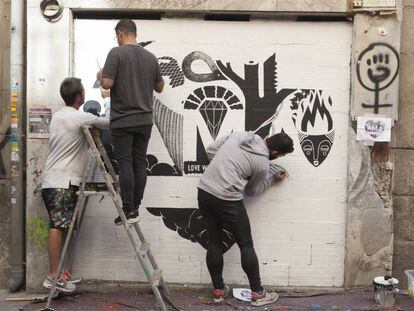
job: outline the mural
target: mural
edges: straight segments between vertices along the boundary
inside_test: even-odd
[[[333,119],[330,111],[333,105],[332,98],[322,90],[308,89],[277,89],[277,77],[276,54],[272,54],[263,64],[263,85],[259,85],[259,64],[252,61],[244,65],[244,78],[235,73],[230,62],[224,65],[222,61],[214,62],[208,54],[200,51],[196,51],[189,54],[184,58],[181,71],[177,61],[173,57],[165,56],[159,58],[162,70],[162,75],[170,80],[169,84],[173,89],[185,84],[185,78],[193,82],[203,84],[214,81],[214,85],[204,85],[193,90],[183,102],[184,110],[197,112],[204,122],[196,126],[196,159],[183,162],[184,168],[184,174],[201,174],[209,163],[205,149],[205,145],[200,133],[200,126],[205,125],[212,140],[217,139],[228,112],[232,110],[242,110],[245,118],[245,130],[251,130],[264,138],[270,134],[272,124],[278,121],[278,117],[284,101],[289,100],[292,120],[296,128],[302,152],[309,163],[316,167],[320,166],[327,158],[333,146],[335,133]],[[169,153],[175,164],[173,167],[164,163],[158,164],[156,157],[148,155],[148,175],[167,176],[174,176],[181,175],[179,154],[183,154],[181,147],[183,116],[173,111],[161,103],[160,99],[154,98],[154,119]],[[208,242],[207,229],[203,220],[197,209],[157,208],[149,207],[150,213],[161,217],[168,228],[177,232],[181,237],[198,243],[205,248]],[[237,86],[243,95],[242,99],[227,87],[215,84],[223,80],[230,80]],[[191,65],[196,60],[203,62],[208,72],[198,73],[194,72]],[[226,251],[233,245],[230,234],[230,241],[223,242]],[[275,165],[269,168],[269,172],[275,172]],[[174,117],[178,118],[174,123],[170,120]],[[263,95],[259,95],[259,90],[263,90]],[[163,63],[168,59],[168,64]]]
[[[159,162],[157,155],[147,154],[147,176],[177,176],[201,174],[209,163],[200,129],[203,125],[208,131],[212,142],[220,135],[224,121],[232,110],[242,111],[244,115],[244,129],[253,131],[264,138],[276,130],[270,128],[278,119],[282,104],[285,100],[290,103],[291,119],[296,129],[302,152],[308,162],[315,167],[319,167],[327,158],[334,143],[335,129],[331,111],[333,104],[332,98],[322,90],[311,89],[277,88],[277,70],[276,53],[269,56],[263,63],[262,78],[259,72],[259,63],[251,61],[244,65],[244,76],[239,76],[228,61],[225,66],[221,60],[215,62],[208,54],[201,51],[193,51],[183,58],[182,68],[174,57],[166,56],[158,57],[162,75],[169,81],[168,86],[174,89],[184,86],[186,79],[203,85],[194,89],[182,102],[184,110],[183,115],[164,105],[158,97],[154,97],[154,122],[159,132],[173,164]],[[206,226],[197,208],[176,208],[148,207],[148,211],[155,216],[161,216],[166,227],[175,231],[182,237],[198,244],[206,248],[208,237]],[[203,122],[196,125],[196,159],[184,161],[183,152],[183,131],[185,111],[194,111]],[[85,103],[84,110],[99,114],[101,106],[97,101],[91,100]],[[113,157],[113,146],[104,134],[104,144],[116,168],[116,161]],[[233,92],[229,87],[218,85],[219,81],[232,81],[243,97]],[[192,64],[196,61],[202,62],[207,72],[198,73],[193,71]],[[223,242],[226,252],[235,242],[230,233],[225,231],[227,240]],[[269,173],[276,171],[277,164],[269,168]]]
[[[246,205],[256,237],[255,242],[260,256],[264,275],[278,275],[266,282],[277,285],[302,285],[315,284],[315,275],[324,279],[317,283],[329,286],[343,286],[344,245],[347,165],[346,161],[349,118],[350,66],[352,27],[347,23],[302,23],[269,21],[225,22],[172,19],[165,18],[160,21],[138,20],[138,39],[145,42],[145,48],[158,58],[162,75],[165,81],[164,92],[155,95],[153,102],[153,128],[147,156],[147,183],[142,206],[142,227],[171,282],[209,283],[204,260],[208,234],[203,218],[197,208],[197,186],[199,178],[209,164],[206,152],[207,146],[224,135],[239,131],[253,131],[263,138],[283,130],[294,140],[295,152],[277,160],[269,169],[269,175],[285,168],[290,176],[286,183],[273,187],[262,196],[246,199]],[[78,271],[90,278],[135,280],[138,276],[125,272],[127,267],[135,267],[137,263],[124,256],[131,246],[115,233],[109,214],[114,214],[113,203],[105,201],[93,203],[100,208],[90,212],[84,234],[93,238],[80,241]],[[77,20],[75,24],[75,73],[89,87],[86,91],[86,101],[99,101],[103,113],[104,101],[98,88],[93,88],[99,64],[103,65],[109,50],[116,45],[113,32],[116,21],[103,20],[97,21]],[[240,257],[232,235],[224,229],[223,248],[230,263],[237,262]],[[243,284],[240,267],[232,266],[227,272],[230,282]],[[101,265],[103,258],[108,268],[106,275],[98,274],[93,267]],[[109,35],[97,38],[94,34],[98,32]],[[298,280],[293,280],[293,275],[304,275]],[[96,231],[109,234],[96,235]]]

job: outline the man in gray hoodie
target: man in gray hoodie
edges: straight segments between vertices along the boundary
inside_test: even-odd
[[[214,288],[213,296],[215,302],[220,302],[230,294],[230,288],[224,284],[222,276],[223,262],[222,234],[224,228],[232,233],[241,251],[241,262],[243,270],[247,274],[252,292],[252,306],[260,306],[275,302],[278,298],[277,293],[265,291],[261,285],[258,260],[253,245],[249,219],[243,201],[243,193],[250,196],[261,193],[277,182],[283,181],[286,177],[286,172],[279,171],[273,175],[269,173],[269,167],[270,161],[287,154],[293,152],[293,141],[286,133],[279,133],[263,140],[252,132],[244,132],[240,133],[233,133],[218,139],[206,148],[207,153],[210,163],[200,180],[198,187],[198,202],[200,211],[207,225],[209,237],[206,260],[208,269],[211,276]]]

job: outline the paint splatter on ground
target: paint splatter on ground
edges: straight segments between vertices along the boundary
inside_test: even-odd
[[[318,291],[312,292],[289,294],[280,290],[280,298],[278,302],[267,306],[254,308],[247,302],[242,302],[232,298],[221,304],[212,304],[210,296],[210,291],[207,287],[193,286],[172,286],[171,290],[175,304],[187,311],[229,311],[233,310],[260,311],[353,311],[362,310],[393,311],[414,310],[414,303],[406,296],[398,295],[396,305],[391,308],[382,308],[374,304],[372,291],[363,291],[331,293]],[[78,311],[82,310],[117,311],[128,311],[135,310],[156,311],[160,309],[149,287],[141,285],[125,284],[95,284],[89,283],[81,286],[75,293],[61,297],[53,302],[53,307],[58,311]],[[22,310],[27,311],[36,311],[44,307],[44,303],[26,304]],[[170,306],[168,310],[175,310]]]

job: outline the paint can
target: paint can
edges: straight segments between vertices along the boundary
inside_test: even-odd
[[[396,286],[400,283],[397,279],[390,276],[379,276],[374,278],[373,282],[374,290],[374,297],[375,303],[381,306],[386,307],[394,306],[395,302],[395,293],[398,291]]]

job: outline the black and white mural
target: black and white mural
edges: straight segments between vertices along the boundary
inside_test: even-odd
[[[169,281],[205,283],[210,281],[204,262],[205,248],[208,242],[208,233],[202,217],[197,208],[197,185],[199,177],[209,164],[205,148],[221,136],[236,131],[252,131],[263,138],[281,131],[291,136],[295,144],[294,153],[282,158],[269,168],[269,172],[284,167],[290,176],[285,184],[274,187],[258,198],[246,198],[246,206],[249,212],[259,258],[265,263],[263,274],[278,276],[265,281],[269,284],[305,284],[321,271],[328,277],[317,284],[332,286],[343,286],[343,258],[345,233],[346,167],[349,104],[351,28],[345,23],[304,23],[252,21],[230,23],[167,19],[159,21],[138,20],[138,39],[143,47],[153,53],[158,59],[165,84],[164,93],[154,95],[153,130],[148,150],[147,163],[148,180],[141,213],[143,229],[161,259],[161,266]],[[75,23],[78,30],[76,37],[76,72],[90,88],[86,90],[87,100],[102,103],[99,88],[93,88],[96,79],[94,75],[104,63],[107,53],[116,43],[113,32],[116,21],[94,21],[80,20]],[[231,260],[228,280],[234,283],[243,283],[239,265],[235,264],[239,255],[233,236],[227,230],[223,230],[223,249]],[[108,40],[91,40],[87,34],[99,29],[99,33],[108,33]],[[306,272],[300,280],[289,279],[295,269]],[[120,270],[117,279],[131,277]],[[85,247],[97,247],[85,240]],[[340,258],[336,263],[329,262],[333,258]],[[310,260],[315,252],[321,255]],[[333,271],[325,270],[328,263]],[[114,207],[107,206],[108,213]]]

